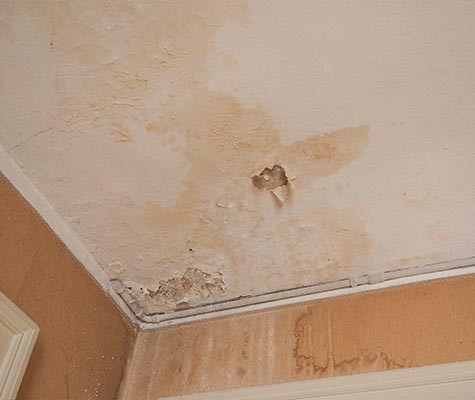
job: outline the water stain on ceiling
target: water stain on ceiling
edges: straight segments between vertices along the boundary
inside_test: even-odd
[[[475,120],[470,108],[475,98],[474,71],[466,62],[475,58],[475,45],[457,39],[473,33],[474,6],[461,2],[424,8],[370,1],[342,6],[333,2],[280,2],[272,7],[260,1],[153,1],[39,2],[1,2],[0,42],[5,69],[0,77],[1,142],[90,251],[111,279],[118,279],[148,313],[161,312],[320,283],[357,275],[471,255],[475,232],[468,222],[475,214],[472,180]],[[447,111],[446,103],[460,106]]]

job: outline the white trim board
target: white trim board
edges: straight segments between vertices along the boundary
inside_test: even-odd
[[[216,392],[203,393],[170,397],[161,397],[157,399],[169,400],[291,400],[332,399],[336,400],[343,399],[363,399],[371,395],[379,399],[386,399],[385,394],[389,393],[391,399],[423,398],[421,397],[406,397],[408,392],[417,392],[418,396],[431,392],[441,393],[443,385],[460,384],[456,386],[448,386],[450,391],[456,389],[460,392],[469,390],[473,397],[439,397],[437,398],[464,399],[475,398],[475,361],[444,364],[425,367],[403,369],[346,376],[303,381]],[[406,392],[396,393],[396,389],[415,388]],[[429,396],[424,398],[434,398]]]
[[[0,400],[11,400],[15,398],[39,332],[38,326],[0,291],[0,326],[2,329],[0,335],[7,346],[2,347],[3,350],[0,355]]]

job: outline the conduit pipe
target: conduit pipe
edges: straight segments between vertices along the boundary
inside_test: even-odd
[[[475,273],[475,256],[472,257],[422,265],[371,274],[352,277],[331,282],[284,290],[257,295],[236,298],[210,304],[204,304],[165,313],[147,313],[136,298],[129,292],[125,288],[120,280],[111,280],[111,287],[124,301],[140,322],[140,326],[145,329],[149,329],[164,326],[174,325],[191,321],[253,311],[268,308],[314,300],[329,297],[333,297],[405,284],[443,278],[453,276]]]

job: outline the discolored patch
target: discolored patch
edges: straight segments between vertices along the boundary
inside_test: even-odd
[[[323,198],[315,199],[312,190],[319,178],[336,174],[363,153],[369,142],[369,126],[361,125],[323,133],[318,126],[308,132],[299,132],[301,140],[290,143],[285,139],[263,103],[245,106],[232,96],[210,90],[209,82],[217,59],[232,69],[234,62],[216,48],[218,30],[228,24],[249,24],[247,2],[236,0],[222,2],[185,0],[180,2],[154,1],[137,4],[116,2],[106,5],[100,1],[85,8],[82,3],[60,2],[53,5],[50,23],[54,22],[54,46],[58,107],[54,113],[58,128],[77,138],[79,130],[99,133],[106,137],[103,153],[111,156],[109,160],[123,160],[120,151],[129,152],[136,163],[120,166],[128,178],[119,181],[106,170],[104,177],[108,190],[107,198],[98,192],[99,204],[88,214],[96,229],[90,232],[83,224],[83,237],[90,237],[98,258],[117,279],[130,282],[129,290],[148,312],[163,312],[213,301],[316,283],[335,276],[369,251],[372,241],[360,219],[350,210],[338,210],[328,205]],[[121,269],[107,267],[115,259],[121,259]],[[120,30],[113,29],[117,20],[126,22]],[[140,236],[140,240],[130,240],[131,232]],[[93,19],[90,15],[103,15],[105,19]],[[117,210],[112,219],[106,210]],[[128,144],[120,148],[112,142]],[[328,215],[334,216],[331,224]]]
[[[120,124],[114,124],[110,132],[110,135],[113,141],[117,143],[128,142],[132,141],[132,135],[129,130],[122,125]]]
[[[222,273],[211,274],[203,271],[197,268],[189,268],[180,276],[171,278],[167,280],[161,281],[155,291],[150,292],[150,297],[166,303],[177,308],[183,308],[189,305],[192,298],[204,299],[214,295],[224,293],[226,288],[223,278]]]
[[[294,328],[295,346],[293,353],[296,364],[297,370],[307,372],[310,376],[319,377],[324,377],[337,376],[360,373],[364,373],[411,367],[411,359],[406,359],[399,361],[391,358],[384,352],[378,348],[374,350],[360,349],[354,357],[337,361],[335,355],[333,343],[333,331],[330,313],[328,313],[326,322],[327,328],[327,338],[322,338],[316,337],[316,332],[322,332],[321,328],[314,327],[311,314],[305,313],[297,320]]]
[[[355,159],[363,152],[368,142],[369,127],[365,126],[353,127],[322,134],[313,134],[298,142],[283,144],[273,121],[261,107],[245,108],[232,97],[200,92],[183,108],[177,106],[174,110],[182,124],[181,129],[186,135],[184,154],[191,168],[180,195],[173,205],[166,207],[152,200],[139,220],[152,232],[155,247],[160,250],[160,259],[156,261],[162,270],[174,269],[176,264],[190,267],[199,263],[212,270],[222,267],[228,277],[227,297],[289,288],[332,278],[369,251],[373,242],[356,216],[345,210],[336,210],[324,203],[314,204],[304,197],[304,193],[316,179],[337,173],[341,167]],[[143,300],[151,310],[160,310],[169,306],[161,301],[160,296]],[[274,204],[280,207],[292,201],[293,211],[276,217]],[[183,251],[188,240],[197,244],[195,252]],[[249,176],[253,176],[252,183],[257,190],[249,190]],[[192,298],[189,305],[200,303],[198,298]],[[270,192],[273,196],[262,196],[260,190]],[[295,181],[295,189],[290,190],[291,179]],[[258,288],[251,282],[261,282]],[[292,178],[286,173],[292,170]]]
[[[294,171],[297,176],[296,182],[308,183],[317,177],[322,177],[331,175],[338,172],[344,165],[356,159],[365,150],[369,143],[369,126],[364,125],[354,127],[350,127],[326,133],[309,135],[304,139],[282,147],[279,151],[279,158]]]

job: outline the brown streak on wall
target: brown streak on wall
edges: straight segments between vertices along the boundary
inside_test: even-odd
[[[141,333],[121,389],[123,399],[154,399],[158,397],[251,386],[391,369],[471,360],[475,359],[475,275],[464,276],[327,299],[244,315],[200,322]]]
[[[40,333],[18,395],[18,399],[111,399],[115,398],[122,376],[124,367],[135,340],[136,332],[109,297],[102,291],[80,264],[4,177],[0,174],[0,289],[39,325]]]

